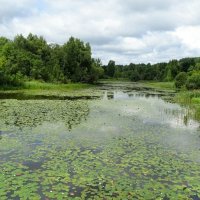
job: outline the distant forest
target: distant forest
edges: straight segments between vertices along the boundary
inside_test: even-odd
[[[125,78],[136,82],[141,80],[152,81],[165,81],[169,82],[174,81],[177,88],[185,87],[188,89],[200,89],[200,57],[196,58],[185,58],[178,60],[172,60],[167,63],[167,62],[160,63],[154,64],[134,64],[132,63],[128,65],[115,65],[115,61],[109,61],[108,65],[104,66],[103,65],[105,79],[106,77]]]
[[[100,59],[96,59],[92,58],[91,48],[89,43],[85,43],[79,39],[71,37],[67,42],[62,45],[54,44],[48,44],[44,38],[40,36],[29,34],[28,36],[18,35],[12,40],[8,39],[4,37],[0,37],[0,85],[12,85],[17,86],[23,83],[23,81],[30,80],[39,80],[47,82],[58,82],[62,83],[77,82],[94,83],[100,78],[125,78],[135,82],[140,80],[157,81],[174,81],[177,88],[185,87],[188,89],[200,89],[200,58],[185,58],[178,60],[172,60],[167,63],[147,64],[142,64],[116,65],[114,60],[110,60],[108,64],[103,66]]]

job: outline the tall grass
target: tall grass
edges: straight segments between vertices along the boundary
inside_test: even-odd
[[[182,91],[176,94],[178,95],[175,96],[175,100],[180,103],[187,104],[195,104],[195,103],[199,104],[200,102],[200,90],[194,90],[192,91]]]
[[[54,83],[49,83],[37,81],[28,81],[18,86],[12,86],[8,85],[0,86],[0,90],[2,91],[11,92],[17,91],[20,92],[24,92],[30,94],[34,93],[51,92],[68,92],[81,90],[88,89],[92,87],[94,87],[94,85],[83,83],[70,83],[66,84]]]
[[[72,83],[64,84],[48,83],[36,81],[28,81],[30,82],[25,82],[23,86],[23,89],[38,90],[74,90],[85,89],[91,87],[92,87],[92,85],[83,83]]]
[[[200,90],[195,90],[193,91],[183,91],[176,94],[175,99],[176,102],[181,104],[189,106],[193,111],[194,109],[194,118],[199,121],[200,121]]]
[[[162,82],[148,81],[142,81],[141,83],[148,87],[158,89],[174,90],[175,90],[175,87],[174,82]]]

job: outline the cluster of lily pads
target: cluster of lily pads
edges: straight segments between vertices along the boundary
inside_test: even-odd
[[[22,157],[15,160],[2,163],[0,167],[0,197],[2,200],[11,199],[60,199],[175,199],[197,199],[200,192],[199,178],[200,178],[199,164],[185,159],[184,154],[178,155],[176,151],[164,148],[158,144],[149,142],[145,139],[150,139],[148,133],[136,136],[130,135],[126,135],[126,137],[116,137],[111,139],[99,147],[100,144],[90,144],[85,141],[85,144],[80,145],[72,139],[66,139],[61,142],[62,146],[52,145],[49,149],[42,145],[35,148],[29,157]]]
[[[74,125],[80,123],[81,120],[86,118],[89,111],[86,101],[85,102],[80,100],[75,101],[65,100],[58,100],[54,101],[45,99],[47,100],[28,100],[24,101],[16,100],[0,100],[0,122],[2,127],[4,125],[6,129],[14,127],[33,127],[45,122],[50,122],[54,123],[62,121],[70,128]]]
[[[106,199],[142,199],[159,199],[168,200],[187,199],[196,200],[200,199],[200,162],[198,142],[199,130],[178,126],[174,128],[172,123],[166,115],[172,113],[163,111],[161,116],[158,112],[154,112],[154,117],[150,118],[151,109],[160,109],[164,106],[171,106],[175,111],[176,107],[153,99],[145,100],[141,103],[143,97],[134,97],[135,100],[124,100],[119,99],[111,100],[95,100],[91,101],[81,100],[72,101],[68,100],[0,100],[0,123],[1,127],[0,134],[0,200],[30,199],[34,200],[95,199],[99,200]],[[180,141],[184,142],[185,138],[187,142],[177,147]],[[166,123],[158,120],[162,117]]]

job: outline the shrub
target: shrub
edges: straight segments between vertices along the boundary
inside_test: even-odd
[[[136,82],[140,80],[140,77],[138,72],[137,71],[133,71],[130,76],[130,80],[133,81],[135,81]]]
[[[192,75],[188,77],[186,85],[187,89],[200,89],[200,71],[195,71],[197,72],[192,73]]]
[[[180,88],[184,86],[186,84],[187,78],[187,73],[185,72],[181,72],[176,76],[175,81],[175,86],[176,88]]]

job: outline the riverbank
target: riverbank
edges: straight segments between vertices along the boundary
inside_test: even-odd
[[[66,84],[56,83],[49,83],[37,81],[27,81],[22,84],[23,85],[17,86],[0,86],[0,91],[18,90],[67,90],[65,91],[73,90],[77,90],[89,88],[93,86],[92,84],[80,83],[70,83]]]
[[[147,81],[142,81],[138,82],[140,83],[146,87],[152,88],[152,89],[167,90],[174,91],[175,93],[176,89],[174,85],[174,82],[163,82]]]
[[[194,119],[200,121],[200,90],[194,90],[192,91],[181,91],[177,93],[174,99],[175,101],[176,102],[180,104],[186,106],[188,106],[192,109],[190,110],[194,110]]]
[[[9,96],[7,97],[14,95],[20,97],[21,95],[21,97],[25,96],[25,98],[30,97],[30,98],[39,96],[50,97],[52,96],[57,97],[61,97],[66,96],[73,97],[86,95],[87,96],[94,92],[95,85],[83,83],[70,83],[66,84],[52,83],[48,83],[37,81],[29,81],[18,87],[0,87],[0,97],[5,96]]]
[[[161,90],[172,91],[176,92],[176,94],[174,98],[171,100],[174,102],[185,106],[189,106],[191,109],[194,116],[192,117],[195,119],[199,121],[200,121],[200,90],[191,90],[193,91],[185,90],[176,90],[175,85],[174,87],[174,82],[141,82],[145,87],[149,87],[153,89],[157,89]]]
[[[47,97],[51,97],[55,99],[60,97],[68,99],[75,98],[87,98],[85,99],[94,98],[98,98],[103,94],[99,90],[99,85],[103,84],[114,84],[114,85],[122,83],[127,83],[132,88],[145,89],[166,92],[170,92],[175,93],[175,97],[170,97],[171,101],[178,103],[185,106],[189,106],[193,110],[195,110],[195,119],[200,120],[200,90],[188,91],[177,91],[175,87],[173,82],[159,82],[145,81],[133,83],[125,79],[106,79],[101,81],[100,79],[99,84],[95,85],[82,83],[72,83],[64,84],[52,83],[48,83],[37,81],[32,81],[26,82],[22,85],[18,87],[0,87],[0,96],[4,99],[3,95],[8,98],[12,97],[12,94],[16,94],[17,98],[21,97],[22,98],[28,98]]]

